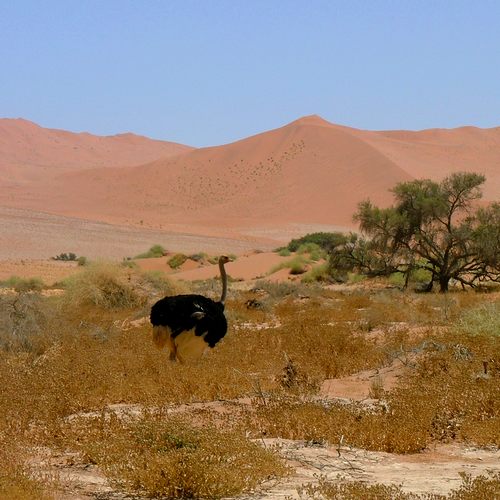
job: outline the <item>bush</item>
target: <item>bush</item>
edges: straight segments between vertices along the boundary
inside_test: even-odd
[[[172,292],[173,286],[171,282],[165,275],[162,271],[146,271],[141,275],[145,282],[152,286],[154,290],[163,294],[167,293]]]
[[[201,263],[205,262],[208,258],[208,256],[207,254],[203,252],[198,252],[200,253],[191,254],[188,258],[196,262],[201,262]]]
[[[379,484],[369,485],[361,481],[341,482],[329,480],[320,476],[318,484],[303,485],[296,490],[301,498],[321,498],[326,500],[335,499],[352,500],[365,499],[376,500],[380,499],[407,500],[441,499],[456,500],[489,499],[497,498],[500,493],[500,473],[491,472],[488,476],[481,475],[473,479],[470,475],[461,474],[462,480],[461,486],[446,496],[423,495],[412,493],[407,493],[398,485],[392,485]]]
[[[285,257],[287,257],[291,255],[291,251],[288,248],[284,247],[286,248],[281,248],[277,250],[277,252],[280,256]]]
[[[154,258],[158,258],[163,256],[167,254],[167,253],[163,246],[156,244],[151,247],[148,251],[137,255],[133,258],[137,259]]]
[[[0,296],[0,348],[6,350],[23,350],[30,351],[36,348],[35,344],[35,340],[41,334],[46,323],[46,316],[43,311],[42,302],[42,298],[37,294],[22,294],[11,296]]]
[[[305,243],[299,246],[297,250],[297,254],[309,254],[311,260],[316,261],[326,257],[325,252],[318,244],[309,242],[311,243]]]
[[[75,253],[71,252],[69,253],[62,253],[54,257],[52,257],[52,260],[69,261],[75,261],[77,260],[77,256]]]
[[[301,255],[297,255],[291,259],[281,263],[271,269],[270,274],[271,274],[285,268],[290,268],[290,274],[296,275],[298,274],[302,274],[306,271],[307,259]]]
[[[327,252],[328,252],[334,247],[340,244],[343,244],[345,240],[345,236],[341,233],[337,232],[330,233],[324,232],[317,232],[315,233],[310,233],[300,238],[296,239],[292,239],[287,246],[288,250],[292,252],[296,252],[301,245],[305,244],[314,243]]]
[[[167,262],[169,266],[173,269],[176,269],[186,262],[187,258],[187,256],[183,254],[179,253],[171,257]]]
[[[78,266],[84,266],[88,264],[88,261],[86,257],[84,256],[79,256],[77,260]]]
[[[135,290],[131,284],[131,279],[129,274],[118,266],[105,263],[93,263],[80,273],[71,277],[65,281],[67,290],[66,295],[67,300],[77,306],[86,305],[94,305],[106,309],[129,308],[139,306],[145,302],[145,298],[140,296]]]
[[[324,281],[329,278],[328,269],[328,263],[324,263],[315,266],[302,277],[302,282],[307,283],[311,283],[319,281]]]
[[[262,481],[285,474],[286,470],[276,455],[245,438],[243,434],[234,431],[224,432],[212,426],[200,428],[193,427],[179,419],[159,420],[147,418],[131,423],[108,421],[96,426],[101,432],[89,440],[86,432],[84,450],[91,461],[101,466],[109,477],[125,488],[144,491],[150,497],[181,498],[218,498],[237,495],[254,488]]]
[[[0,286],[8,288],[12,288],[19,293],[31,291],[41,291],[45,286],[42,279],[36,277],[28,278],[23,278],[16,276],[11,276],[10,278],[4,281],[0,282]]]

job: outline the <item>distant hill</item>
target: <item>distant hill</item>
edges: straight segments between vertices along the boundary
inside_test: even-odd
[[[289,225],[315,225],[353,227],[352,216],[359,201],[370,197],[376,204],[387,205],[392,201],[391,188],[398,182],[425,177],[438,180],[453,172],[462,170],[482,172],[488,177],[484,195],[488,200],[500,199],[500,128],[484,129],[470,127],[419,131],[365,131],[332,124],[317,116],[307,116],[278,129],[269,131],[226,145],[191,150],[183,146],[162,143],[142,163],[123,170],[125,155],[118,145],[123,141],[130,148],[138,141],[149,140],[128,135],[92,139],[95,148],[102,141],[112,141],[101,149],[109,152],[109,160],[95,160],[97,164],[74,162],[74,168],[67,168],[58,175],[38,179],[36,185],[29,181],[0,191],[0,204],[108,222],[206,233],[233,231],[249,234],[254,227],[264,234],[266,227],[285,227]],[[31,155],[36,159],[38,143],[34,143]],[[164,155],[159,148],[162,144],[169,151]],[[155,142],[144,142],[144,150]],[[95,136],[83,134],[88,141]],[[173,157],[174,146],[180,148]],[[0,145],[0,166],[3,161]],[[40,156],[48,159],[47,151]]]
[[[136,165],[154,160],[161,157],[167,157],[190,151],[191,147],[171,142],[155,140],[129,133],[110,136],[99,136],[86,133],[75,133],[42,127],[30,121],[22,119],[0,119],[0,181],[8,182],[37,180],[42,176],[77,169],[103,167],[119,167]]]

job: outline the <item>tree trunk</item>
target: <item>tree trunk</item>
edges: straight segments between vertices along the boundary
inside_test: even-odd
[[[448,291],[448,286],[450,278],[449,276],[439,276],[440,293],[444,293]]]

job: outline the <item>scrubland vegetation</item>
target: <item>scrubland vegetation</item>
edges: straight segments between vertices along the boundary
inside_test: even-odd
[[[259,282],[252,291],[231,290],[226,306],[229,334],[210,354],[191,366],[168,363],[166,353],[155,350],[147,317],[151,304],[163,295],[191,291],[187,285],[172,284],[161,274],[145,274],[124,266],[91,264],[65,283],[62,295],[46,297],[36,290],[0,294],[0,498],[51,498],[59,486],[56,478],[44,477],[34,458],[43,450],[55,453],[76,452],[83,463],[98,465],[117,490],[150,497],[185,498],[219,498],[254,490],[260,483],[292,473],[276,451],[259,445],[261,438],[281,437],[335,445],[341,442],[355,447],[397,453],[417,453],[436,442],[462,442],[481,447],[500,447],[500,396],[499,291],[483,293],[456,291],[445,294],[417,294],[391,287],[383,280],[335,290],[315,285]],[[374,405],[343,403],[318,397],[322,380],[387,366],[399,358],[407,369],[394,390],[373,386]],[[299,492],[304,498],[418,498],[402,493],[398,486],[332,483],[325,480],[315,485],[304,485]],[[494,498],[500,487],[499,474],[486,478],[465,478],[461,490],[449,498]],[[208,291],[214,286],[210,282],[196,285]],[[220,411],[214,402],[232,402]]]

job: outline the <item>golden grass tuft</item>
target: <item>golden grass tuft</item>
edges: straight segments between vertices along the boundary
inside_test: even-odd
[[[223,431],[211,425],[196,426],[186,423],[182,418],[161,418],[146,416],[132,422],[120,419],[102,419],[98,422],[89,422],[83,428],[82,450],[90,461],[99,465],[105,472],[122,490],[143,492],[148,496],[174,498],[220,498],[224,496],[235,495],[253,489],[261,482],[284,475],[287,471],[276,454],[249,440],[242,433],[234,431]]]
[[[387,499],[396,500],[478,500],[499,498],[500,492],[500,473],[493,473],[486,476],[482,475],[474,478],[466,474],[462,474],[462,483],[459,488],[452,490],[449,495],[431,494],[417,494],[404,492],[400,485],[385,485],[379,484],[369,485],[361,481],[343,482],[335,482],[329,481],[324,477],[320,477],[318,484],[310,484],[301,486],[297,490],[300,498],[332,500],[356,500],[360,499],[373,500],[383,500]]]

